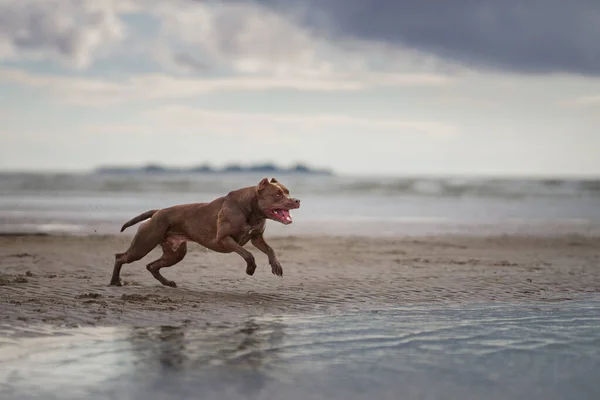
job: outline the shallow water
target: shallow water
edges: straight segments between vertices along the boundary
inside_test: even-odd
[[[480,234],[531,233],[535,234],[556,233],[600,234],[600,185],[599,181],[565,180],[526,180],[417,178],[351,177],[299,175],[292,174],[279,177],[290,189],[293,195],[302,199],[302,207],[294,212],[295,224],[285,227],[273,224],[270,233],[296,234],[315,233],[341,235],[349,232],[372,235],[413,235],[455,233]],[[210,201],[234,189],[255,184],[263,175],[243,174],[136,174],[130,175],[76,174],[0,174],[0,232],[91,233],[117,233],[123,222],[144,211],[182,203]]]
[[[218,399],[466,399],[599,399],[600,392],[600,297],[583,301],[525,304],[493,303],[464,305],[410,306],[386,310],[372,310],[340,315],[258,317],[232,325],[217,325],[144,328],[86,328],[67,330],[0,327],[0,399],[107,399]]]

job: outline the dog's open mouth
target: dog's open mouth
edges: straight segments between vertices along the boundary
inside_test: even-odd
[[[286,209],[271,209],[269,212],[272,219],[273,219],[279,222],[287,225],[292,223],[292,217],[290,213],[290,210]]]

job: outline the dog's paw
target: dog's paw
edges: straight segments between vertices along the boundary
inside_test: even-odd
[[[247,275],[251,276],[254,274],[257,267],[255,263],[248,263],[247,266],[246,271]]]
[[[283,270],[281,265],[279,262],[275,262],[271,264],[272,269],[272,273],[277,276],[282,277],[283,275]]]
[[[177,287],[177,284],[173,281],[165,281],[164,285],[167,286],[169,286],[175,288]]]
[[[119,281],[111,281],[109,285],[110,286],[114,286],[121,287],[122,285],[122,284],[119,279]]]

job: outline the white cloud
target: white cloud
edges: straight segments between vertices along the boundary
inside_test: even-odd
[[[595,107],[600,106],[600,95],[586,95],[588,96],[583,96],[563,102],[563,104],[569,107],[576,107],[580,108]]]
[[[97,58],[106,54],[123,40],[126,34],[126,26],[118,15],[132,10],[132,4],[125,0],[0,0],[0,59],[45,58],[58,59],[75,68],[86,68]]]
[[[89,133],[113,132],[140,135],[163,135],[167,132],[200,135],[252,136],[269,137],[277,141],[284,141],[288,138],[301,138],[307,135],[318,135],[336,132],[341,133],[351,130],[376,135],[398,134],[437,137],[453,136],[457,134],[457,127],[431,121],[418,121],[407,119],[378,119],[338,114],[312,114],[308,115],[285,113],[257,113],[211,110],[186,106],[171,105],[157,107],[144,112],[139,118],[140,124],[127,124],[96,126],[88,128]]]
[[[58,59],[75,68],[84,69],[101,57],[144,48],[148,56],[160,62],[167,68],[178,66],[182,70],[204,71],[209,68],[241,75],[257,75],[292,80],[317,79],[326,80],[353,79],[380,81],[380,84],[398,85],[397,78],[405,82],[410,78],[412,84],[427,84],[449,78],[434,67],[439,63],[431,57],[412,51],[361,41],[333,41],[316,33],[269,9],[250,2],[236,2],[176,0],[162,1],[156,0],[0,0],[0,60],[18,60],[26,58]],[[150,16],[155,25],[153,35],[140,31],[140,26],[126,23],[123,17],[132,14]],[[427,76],[419,76],[425,70]]]
[[[162,21],[162,39],[168,42],[182,45],[194,54],[200,54],[202,59],[240,73],[253,74],[257,73],[284,76],[311,76],[331,73],[334,69],[334,64],[330,59],[335,48],[330,43],[316,37],[309,31],[291,22],[283,16],[251,3],[229,3],[180,1],[161,3],[151,11]]]
[[[190,57],[204,65],[212,64],[243,74],[265,74],[274,76],[301,77],[330,76],[340,74],[366,74],[372,71],[411,73],[417,71],[438,74],[442,72],[457,71],[457,67],[436,57],[414,50],[363,40],[338,39],[334,40],[297,23],[294,19],[252,2],[183,1],[162,2],[149,11],[161,21],[161,41],[155,48],[163,50],[158,57],[175,59],[180,53],[167,50],[172,47],[188,49]],[[301,10],[301,4],[296,11]]]
[[[450,79],[434,75],[422,74],[373,74],[365,76],[340,75],[335,77],[295,79],[282,77],[246,76],[219,78],[194,78],[178,77],[161,74],[143,74],[130,77],[122,81],[65,76],[48,74],[34,74],[18,69],[0,68],[0,82],[35,88],[60,96],[60,100],[79,105],[97,106],[110,105],[135,101],[146,101],[190,98],[218,91],[250,91],[280,89],[307,91],[356,91],[381,86],[437,85],[451,83]]]

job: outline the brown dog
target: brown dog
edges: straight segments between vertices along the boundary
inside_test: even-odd
[[[209,203],[198,203],[178,205],[160,210],[150,210],[134,218],[122,226],[121,232],[130,226],[149,218],[150,220],[141,225],[126,252],[116,254],[114,268],[110,285],[120,286],[120,271],[123,264],[131,263],[141,259],[157,246],[161,245],[163,252],[162,257],[148,264],[147,268],[158,281],[167,286],[176,287],[175,282],[168,280],[159,273],[161,268],[173,266],[185,257],[187,250],[187,241],[195,242],[211,250],[222,253],[236,252],[247,262],[246,272],[249,276],[254,274],[256,267],[254,255],[242,247],[249,241],[257,248],[267,255],[274,275],[283,276],[282,268],[273,250],[265,241],[263,235],[267,218],[287,225],[293,222],[288,210],[300,208],[300,200],[290,197],[288,189],[276,180],[264,178],[258,185],[233,191]]]

